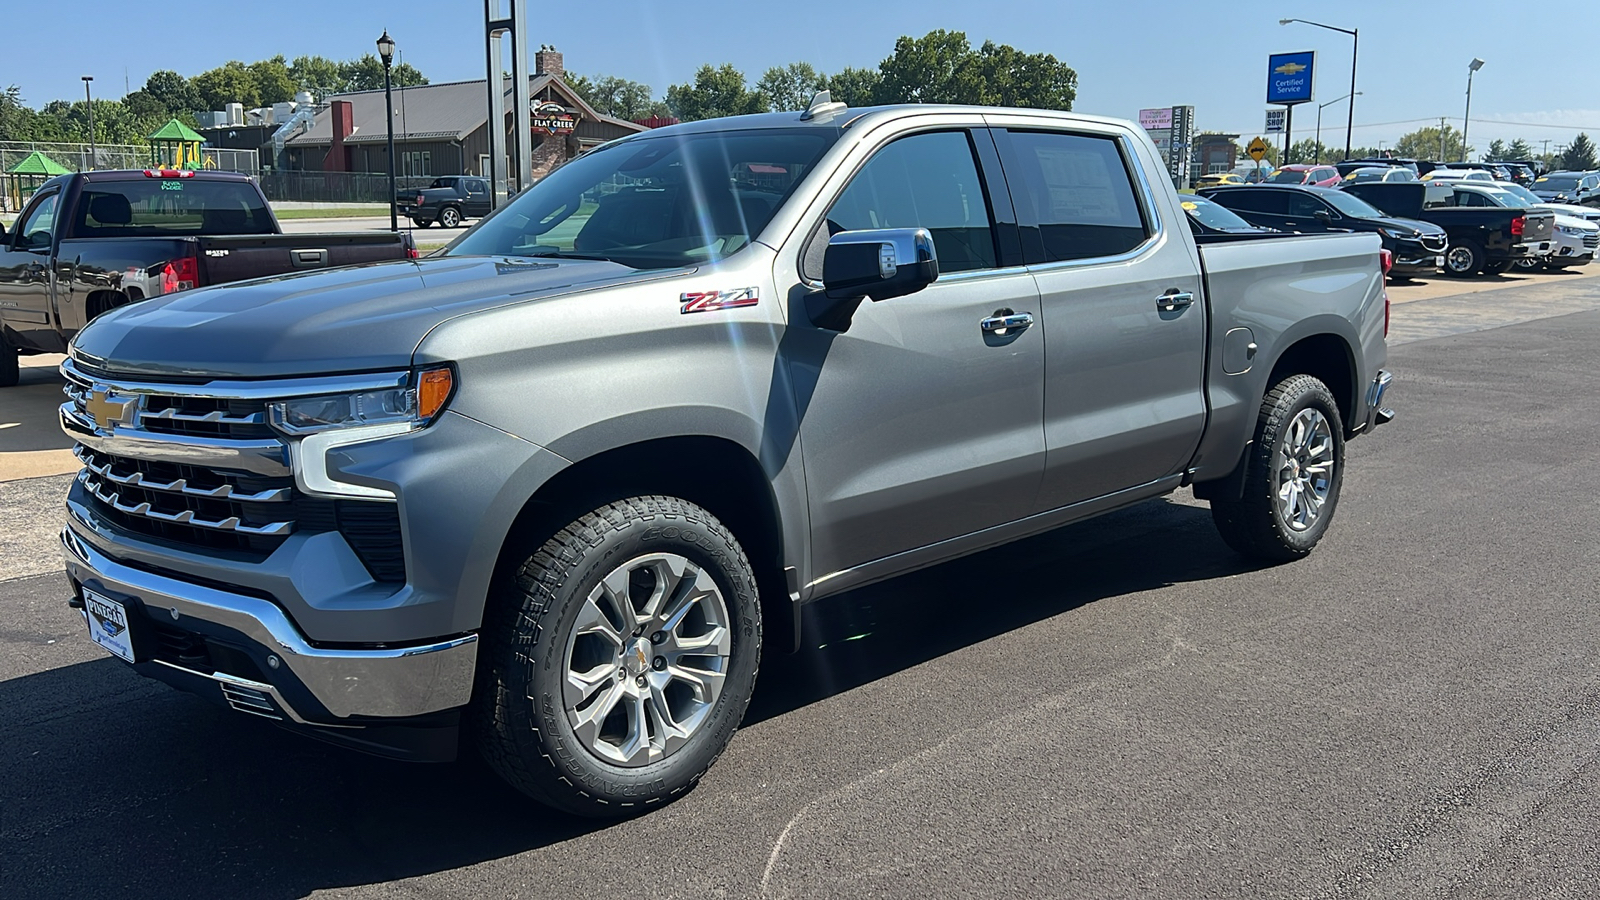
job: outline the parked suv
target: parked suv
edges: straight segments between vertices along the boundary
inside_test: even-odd
[[[1331,165],[1290,164],[1280,167],[1267,178],[1265,183],[1293,185],[1309,185],[1321,187],[1330,187],[1338,184],[1342,177],[1337,168]]]
[[[437,220],[444,228],[453,228],[462,224],[465,219],[486,216],[491,210],[490,195],[487,179],[471,176],[446,176],[435,179],[426,189],[402,192],[397,198],[401,215],[410,218],[417,227],[427,227]]]
[[[1338,230],[1377,233],[1393,256],[1392,274],[1398,276],[1438,274],[1448,242],[1444,228],[1422,221],[1390,217],[1360,198],[1340,190],[1290,185],[1256,185],[1205,189],[1196,193],[1232,210],[1251,224],[1291,232],[1314,233]]]
[[[1544,201],[1582,205],[1600,205],[1600,174],[1566,171],[1559,171],[1538,178],[1528,187]]]

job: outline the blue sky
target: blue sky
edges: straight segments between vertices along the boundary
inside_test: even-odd
[[[1443,6],[1413,0],[1204,4],[1163,0],[877,0],[815,0],[799,5],[713,0],[670,4],[641,0],[531,3],[532,45],[553,44],[565,53],[567,68],[587,74],[612,74],[648,83],[660,94],[668,84],[687,80],[701,63],[732,62],[753,82],[766,67],[805,59],[827,72],[847,66],[875,66],[899,36],[940,28],[965,31],[975,45],[986,39],[1057,56],[1080,73],[1078,111],[1132,118],[1139,108],[1194,104],[1201,129],[1255,134],[1262,126],[1267,53],[1294,50],[1318,50],[1317,99],[1330,101],[1349,92],[1350,37],[1303,25],[1279,26],[1278,18],[1301,17],[1361,31],[1355,143],[1376,145],[1447,115],[1460,128],[1468,63],[1475,55],[1488,61],[1474,80],[1472,143],[1482,149],[1492,138],[1550,139],[1552,149],[1585,129],[1600,138],[1600,67],[1588,51],[1542,51],[1540,39],[1522,28],[1533,16],[1511,16],[1519,25],[1500,29],[1508,14],[1504,1],[1458,0]],[[0,86],[17,83],[31,106],[82,95],[81,75],[94,74],[97,96],[121,96],[125,76],[135,90],[153,70],[170,68],[190,76],[231,59],[250,61],[280,53],[352,57],[371,51],[381,30],[388,28],[408,60],[436,82],[483,77],[482,0],[320,0],[277,0],[269,4],[230,2],[182,6],[179,13],[123,0],[74,0],[73,19],[93,24],[94,40],[9,41],[0,66]],[[1323,110],[1323,141],[1342,145],[1346,107],[1342,101]],[[1296,137],[1311,136],[1316,107],[1297,108]]]

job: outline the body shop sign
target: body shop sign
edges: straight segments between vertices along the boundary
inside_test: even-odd
[[[576,118],[558,103],[544,103],[534,107],[530,125],[534,131],[543,130],[552,135],[573,133],[577,123]]]

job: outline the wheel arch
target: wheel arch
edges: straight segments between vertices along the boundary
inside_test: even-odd
[[[786,576],[780,508],[771,484],[755,455],[734,440],[707,434],[653,438],[606,449],[575,461],[545,482],[527,499],[502,540],[492,577],[489,603],[496,602],[492,585],[501,584],[526,555],[575,518],[608,502],[630,496],[661,494],[679,497],[703,507],[724,523],[740,541],[756,574],[766,637],[769,646],[791,650],[798,645],[798,605],[792,602],[790,579]]]

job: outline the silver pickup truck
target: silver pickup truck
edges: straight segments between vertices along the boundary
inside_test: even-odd
[[[797,647],[801,607],[818,599],[1191,486],[1233,549],[1272,562],[1305,556],[1325,533],[1338,503],[1347,441],[1385,421],[1387,299],[1376,235],[1218,235],[1196,240],[1150,140],[1128,122],[1052,112],[932,106],[849,109],[821,98],[806,111],[681,124],[616,141],[566,164],[431,257],[204,288],[109,311],[80,331],[70,349],[61,419],[84,465],[66,501],[65,564],[92,638],[139,670],[240,712],[363,750],[419,761],[453,759],[462,730],[507,780],[535,799],[583,816],[628,815],[688,791],[726,747],[752,696],[761,652]]]

